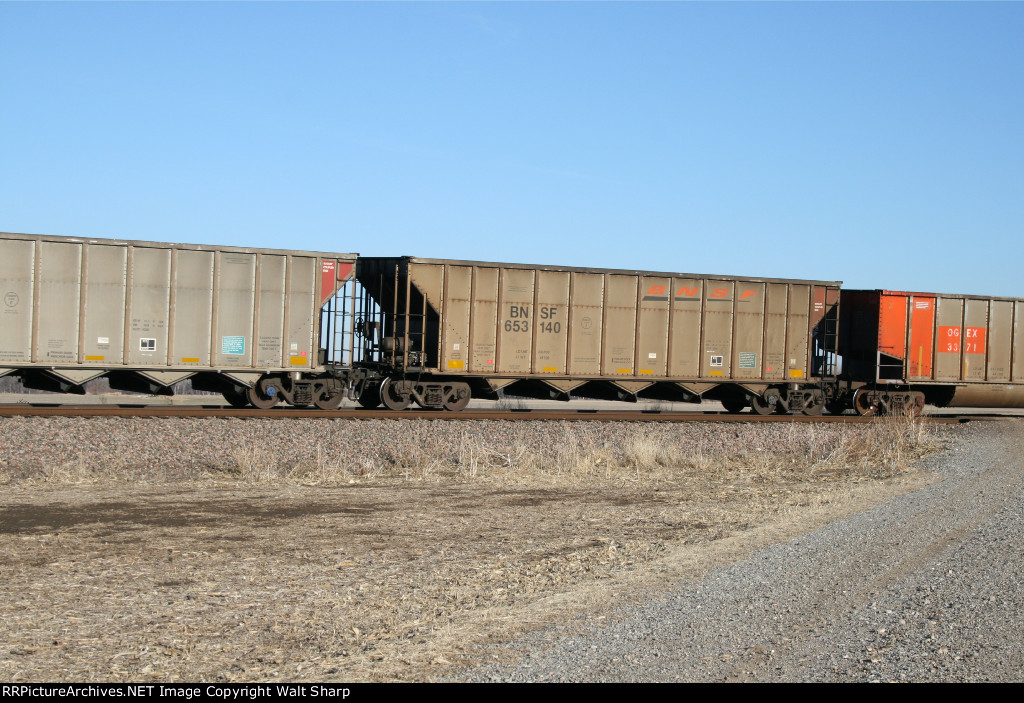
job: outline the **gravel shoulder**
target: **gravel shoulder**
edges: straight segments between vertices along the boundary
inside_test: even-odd
[[[1024,679],[1021,634],[1024,630],[1024,519],[1024,422],[982,423],[946,451],[924,460],[923,467],[936,473],[942,480],[816,530],[764,549],[641,604],[609,611],[601,621],[544,630],[503,648],[502,655],[515,651],[514,660],[463,671],[457,680],[518,681],[1018,681]]]

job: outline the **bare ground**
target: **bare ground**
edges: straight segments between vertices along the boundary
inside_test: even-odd
[[[112,681],[429,680],[480,655],[479,644],[502,642],[519,633],[588,613],[597,618],[605,607],[704,573],[708,569],[921,485],[931,478],[905,465],[880,460],[749,462],[740,454],[694,465],[641,470],[641,464],[579,474],[545,472],[479,476],[414,473],[356,477],[336,485],[309,485],[300,478],[251,480],[258,466],[246,477],[202,477],[156,485],[138,485],[112,480],[80,485],[73,481],[8,483],[0,504],[0,678],[9,681]],[[905,450],[907,461],[938,444],[933,439]]]

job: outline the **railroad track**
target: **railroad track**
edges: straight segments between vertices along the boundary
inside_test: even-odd
[[[431,410],[408,410],[402,411],[355,409],[321,410],[317,409],[277,408],[266,410],[251,408],[238,409],[222,406],[114,405],[56,405],[16,403],[0,405],[0,416],[153,417],[186,417],[284,419],[310,418],[351,419],[384,419],[556,421],[719,422],[821,422],[858,423],[871,422],[874,418],[849,414],[812,416],[798,414],[765,416],[749,413],[734,414],[718,411],[600,410],[587,409],[567,410],[533,409],[469,409],[458,412]],[[966,415],[932,415],[925,418],[930,422],[944,424],[959,423],[992,416]]]

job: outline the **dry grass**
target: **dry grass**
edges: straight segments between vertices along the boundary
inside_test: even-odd
[[[563,423],[558,440],[541,449],[531,447],[527,429],[500,444],[463,431],[455,442],[427,431],[406,433],[403,441],[376,455],[331,455],[319,448],[316,460],[289,464],[274,456],[246,447],[234,451],[234,477],[251,484],[344,485],[354,483],[392,483],[400,481],[473,481],[513,486],[574,487],[632,482],[655,486],[688,478],[693,472],[738,471],[766,475],[777,472],[801,475],[811,481],[852,471],[883,479],[904,472],[910,463],[940,444],[923,421],[912,416],[886,416],[865,425],[836,426],[795,423],[782,426],[781,433],[769,446],[749,446],[744,440],[723,448],[720,438],[713,433],[697,438],[675,432],[670,425],[640,425],[619,445],[606,441],[598,423]],[[78,464],[46,477],[48,482],[72,482],[97,478]],[[117,472],[105,471],[102,478],[110,478]]]
[[[259,450],[235,451],[228,469],[167,486],[141,486],[114,479],[116,467],[92,466],[80,456],[46,475],[7,486],[0,508],[0,564],[0,678],[7,680],[425,680],[459,663],[498,651],[478,647],[602,608],[620,598],[687,577],[916,485],[910,461],[937,444],[922,424],[906,418],[883,418],[868,425],[833,427],[799,424],[736,430],[734,441],[723,443],[721,431],[682,434],[671,426],[638,426],[625,442],[609,442],[598,424],[566,423],[545,447],[532,446],[527,430],[488,443],[469,433],[445,441],[411,425],[406,440],[372,457],[338,457],[320,451],[315,458],[291,463]]]

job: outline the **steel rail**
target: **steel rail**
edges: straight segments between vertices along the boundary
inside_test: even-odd
[[[326,410],[297,408],[243,409],[218,406],[118,405],[55,405],[19,404],[0,404],[0,417],[25,416],[130,417],[187,417],[281,419],[324,418],[328,419],[459,420],[549,421],[684,422],[835,422],[851,424],[870,422],[877,418],[854,415],[832,415],[810,416],[799,414],[777,415],[737,414],[715,411],[596,410],[470,409],[457,412],[438,410],[406,410],[402,411],[355,409]],[[923,416],[929,422],[945,424],[964,422],[979,416]]]

